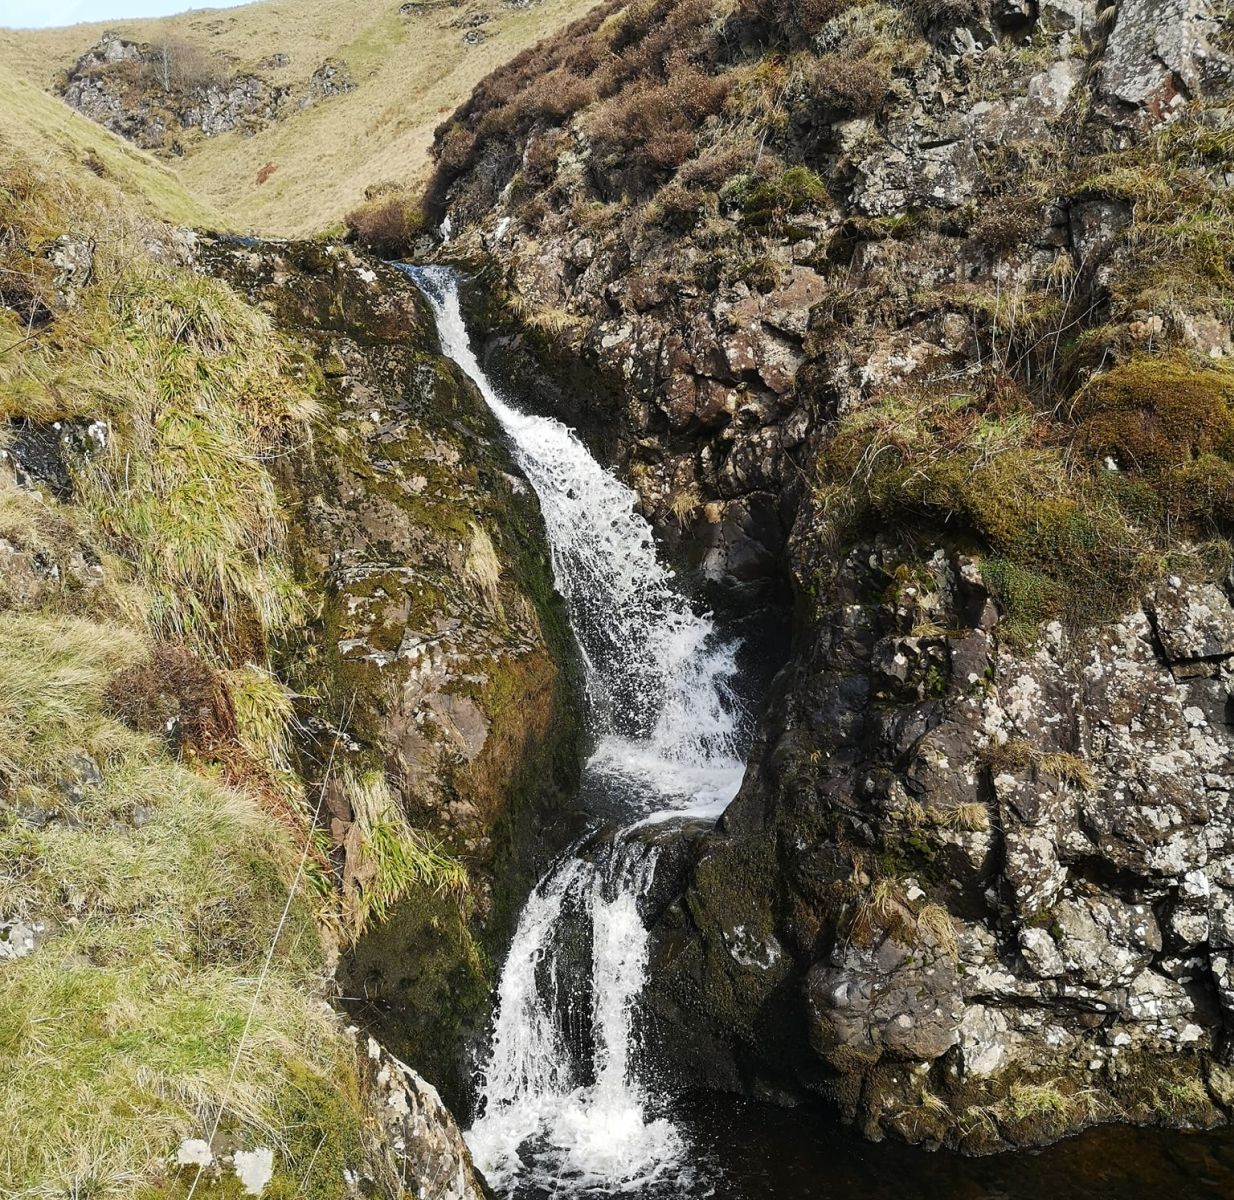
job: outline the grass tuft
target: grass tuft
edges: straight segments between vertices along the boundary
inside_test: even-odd
[[[370,921],[382,921],[397,902],[419,888],[462,895],[468,888],[467,870],[422,832],[412,828],[380,771],[348,775],[343,776],[343,789],[351,807],[354,821],[349,839],[344,891],[345,916],[353,937],[359,937]]]

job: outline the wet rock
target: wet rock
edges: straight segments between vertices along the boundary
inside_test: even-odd
[[[453,896],[414,892],[352,948],[340,969],[346,994],[356,997],[355,1012],[387,1045],[417,1062],[453,1102],[464,1092],[463,1039],[477,1035],[487,1015],[490,981],[479,943],[496,944],[526,891],[570,832],[551,819],[578,777],[579,710],[573,645],[552,579],[537,501],[515,469],[480,394],[442,360],[427,303],[404,273],[336,246],[203,241],[198,264],[270,308],[281,328],[308,341],[328,373],[319,397],[326,411],[311,455],[289,464],[285,483],[302,572],[322,615],[312,631],[312,651],[332,694],[347,697],[344,745],[337,745],[340,717],[311,709],[305,718],[334,777],[379,774],[413,825],[468,864],[470,887],[465,908]],[[346,871],[355,870],[362,831],[343,788],[326,791],[327,824]]]
[[[822,1057],[843,1064],[864,1058],[876,1061],[884,1054],[905,1059],[928,1062],[941,1056],[959,1041],[959,1023],[963,1013],[954,963],[946,953],[926,939],[914,947],[903,946],[890,934],[869,949],[848,945],[832,963],[812,968],[805,982],[812,1046]]]
[[[1197,1070],[1220,1045],[1223,1012],[1234,1002],[1234,812],[1234,738],[1225,722],[1224,687],[1212,678],[1178,678],[1146,613],[1134,613],[1083,639],[1049,626],[1029,653],[1001,646],[972,561],[940,553],[930,588],[903,583],[891,594],[869,582],[896,576],[894,555],[870,545],[853,550],[827,592],[840,603],[816,611],[811,655],[793,662],[764,725],[746,783],[705,855],[758,856],[769,838],[798,850],[783,857],[770,903],[784,906],[770,933],[788,951],[807,1009],[799,1034],[815,1061],[794,1060],[781,1046],[752,1058],[759,1077],[843,1097],[846,1114],[869,1131],[914,1132],[884,1114],[905,1101],[886,1063],[956,1062],[951,1104],[976,1103],[1029,1071],[1081,1088],[1110,1088],[1111,1103],[1138,1103],[1133,1071],[1103,1067],[1189,1051]],[[1184,653],[1225,653],[1225,594],[1164,586]],[[684,882],[704,958],[729,945],[732,930],[710,916],[722,893],[714,871],[697,871]],[[680,997],[708,984],[678,971],[689,959],[680,934],[663,942],[650,988],[658,1012],[669,1012],[657,992],[674,994],[676,1012],[698,1011]],[[724,1043],[724,1028],[744,1029],[750,1015],[702,1004],[714,1028],[691,1032],[685,1049]],[[941,639],[905,636],[902,623],[928,599],[930,619],[949,629],[976,622],[969,633]],[[751,912],[751,900],[727,895],[724,911]],[[1197,703],[1202,685],[1221,691],[1212,707]],[[930,1136],[961,1138],[943,1122]],[[675,1072],[689,1080],[691,1064],[677,1060]]]

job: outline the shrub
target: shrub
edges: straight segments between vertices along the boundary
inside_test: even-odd
[[[647,219],[667,230],[679,233],[689,232],[714,208],[716,201],[715,193],[693,190],[680,181],[675,181],[662,189],[648,208]]]
[[[181,40],[169,40],[150,45],[145,55],[145,72],[148,80],[166,92],[190,93],[204,91],[213,86],[224,86],[232,76],[224,61],[195,44]]]
[[[765,23],[776,33],[791,42],[813,38],[830,20],[858,4],[861,0],[746,0],[743,8],[746,13]]]
[[[630,84],[619,95],[598,109],[591,123],[591,133],[601,155],[632,191],[641,191],[660,181],[692,157],[696,149],[699,126],[709,117],[721,112],[729,87],[728,78],[706,74],[693,66],[676,64],[666,82],[645,79]]]
[[[819,176],[805,166],[792,166],[770,179],[748,180],[736,187],[736,198],[740,208],[742,222],[756,228],[765,228],[777,231],[782,230],[789,217],[830,205],[830,196],[824,183]]]
[[[983,17],[988,12],[988,0],[909,0],[908,8],[921,24],[926,27],[934,25],[946,27],[954,27]]]
[[[468,165],[476,148],[477,138],[474,133],[460,126],[450,126],[446,134],[438,139],[436,150],[438,164],[443,171],[454,173],[461,171]]]
[[[889,62],[869,53],[853,57],[847,54],[829,53],[821,56],[810,70],[805,81],[805,89],[810,102],[828,118],[848,118],[873,115],[881,108],[891,85],[891,66]]]
[[[146,661],[122,669],[110,678],[104,693],[104,711],[136,731],[157,735],[180,747],[206,753],[236,740],[236,720],[229,694],[222,675],[184,645],[163,643],[155,647]]]
[[[423,209],[417,200],[404,192],[384,196],[362,205],[346,215],[345,222],[351,236],[364,248],[384,258],[394,258],[408,253],[413,242],[426,229],[426,220]]]
[[[707,192],[717,192],[740,175],[748,175],[758,154],[758,143],[746,142],[740,145],[725,145],[706,151],[682,167],[676,179],[685,188]]]

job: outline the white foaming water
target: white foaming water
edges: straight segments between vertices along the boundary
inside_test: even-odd
[[[737,705],[730,688],[736,648],[719,640],[710,617],[695,613],[657,556],[651,527],[636,511],[636,494],[598,464],[574,432],[557,420],[524,414],[507,403],[488,380],[472,352],[453,273],[442,268],[408,268],[435,309],[443,349],[476,384],[512,443],[515,457],[540,499],[558,588],[565,598],[586,669],[590,722],[597,741],[586,775],[622,805],[632,823],[616,834],[597,862],[570,855],[541,881],[523,911],[501,976],[489,1057],[482,1076],[480,1116],[466,1136],[476,1163],[501,1193],[616,1194],[662,1185],[677,1195],[689,1185],[685,1141],[648,1092],[637,1065],[636,1007],[646,979],[649,936],[638,908],[654,877],[656,850],[629,835],[643,825],[672,818],[717,816],[737,791],[744,768],[737,747]],[[590,934],[590,985],[570,992],[569,937]],[[582,1055],[568,1037],[573,1005],[583,1003],[590,1018],[590,1039]]]
[[[736,704],[729,682],[734,673],[734,647],[717,639],[711,618],[698,615],[674,586],[673,576],[658,559],[651,526],[636,510],[637,494],[598,464],[574,431],[555,419],[524,414],[505,402],[475,359],[461,311],[454,275],[445,268],[415,268],[410,270],[433,305],[444,351],[473,380],[512,442],[515,457],[540,499],[557,585],[565,599],[585,663],[592,730],[598,740],[593,762],[653,792],[657,809],[668,798],[695,803],[702,791],[720,806],[734,795],[744,769],[736,746]]]
[[[649,937],[637,906],[655,871],[655,850],[616,842],[598,864],[570,857],[540,884],[525,907],[501,977],[492,1046],[483,1081],[482,1114],[465,1136],[476,1162],[492,1187],[508,1194],[522,1189],[559,1194],[641,1192],[657,1184],[672,1184],[674,1195],[690,1183],[685,1141],[669,1119],[655,1114],[634,1062],[636,1004],[645,980]],[[589,927],[593,967],[588,999],[594,1045],[591,1080],[576,1070],[554,1003],[560,994],[558,939],[570,931],[562,919],[567,909],[576,910],[576,924]]]

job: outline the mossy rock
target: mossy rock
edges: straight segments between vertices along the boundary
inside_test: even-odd
[[[1075,429],[1073,446],[1088,459],[1098,461],[1112,459],[1121,469],[1150,470],[1180,466],[1207,454],[1228,459],[1234,452],[1234,413],[1230,410],[1234,394],[1234,371],[1194,362],[1176,353],[1158,356],[1142,355],[1096,378],[1080,396],[1074,408]]]

